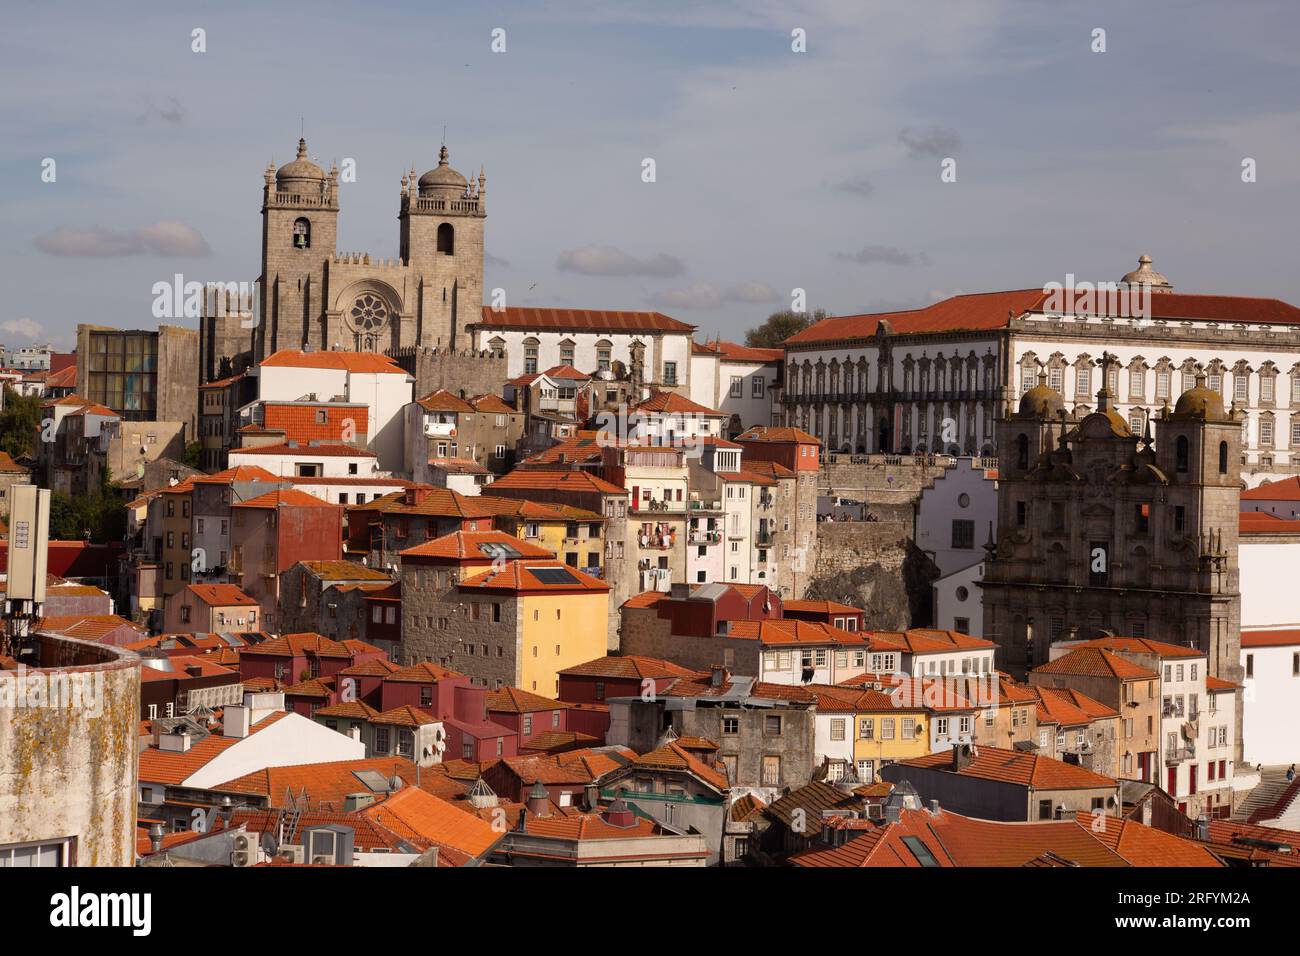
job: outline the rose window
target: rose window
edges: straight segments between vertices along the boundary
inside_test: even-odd
[[[388,308],[382,299],[371,293],[364,293],[356,298],[350,312],[354,326],[359,329],[369,331],[378,330],[385,324],[388,318]]]

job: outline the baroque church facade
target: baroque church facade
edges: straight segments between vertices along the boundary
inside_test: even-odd
[[[399,255],[391,260],[337,250],[340,189],[337,166],[327,171],[308,158],[306,141],[299,139],[296,158],[276,170],[269,164],[263,175],[261,265],[254,316],[238,315],[238,309],[210,305],[201,321],[201,372],[206,382],[243,370],[281,349],[332,350],[385,353],[400,349],[423,348],[449,352],[472,346],[469,326],[480,319],[483,299],[484,223],[486,216],[486,178],[483,171],[472,181],[450,166],[447,146],[441,148],[437,165],[418,177],[414,169],[402,176],[399,200]]]
[[[997,540],[990,537],[983,581],[983,635],[997,643],[999,665],[1018,678],[1049,660],[1052,643],[1115,634],[1193,646],[1206,653],[1211,675],[1237,683],[1241,682],[1238,548],[1243,408],[1226,406],[1199,369],[1194,386],[1146,421],[1140,435],[1116,409],[1107,382],[1116,357],[1106,352],[1096,366],[1102,383],[1093,412],[1073,414],[1045,373],[998,424],[999,471]]]

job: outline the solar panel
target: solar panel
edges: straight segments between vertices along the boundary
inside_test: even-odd
[[[377,771],[368,769],[353,771],[353,775],[359,779],[370,791],[377,793],[387,793],[390,788],[389,779]]]
[[[522,553],[509,544],[498,542],[488,542],[480,545],[480,549],[485,555],[494,559],[499,558],[510,560],[516,559],[522,557]]]
[[[546,584],[575,584],[579,581],[568,570],[561,568],[530,568],[532,575],[539,581]]]

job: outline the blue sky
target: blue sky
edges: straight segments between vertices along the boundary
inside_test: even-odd
[[[1146,251],[1179,290],[1299,298],[1298,247],[1300,8],[1293,3],[821,2],[589,2],[567,3],[130,4],[39,4],[8,15],[0,57],[0,343],[70,345],[77,322],[152,328],[152,285],[177,273],[202,281],[253,280],[259,267],[261,170],[292,158],[301,119],[315,160],[356,159],[358,182],[343,185],[339,250],[395,255],[399,180],[405,169],[433,167],[445,124],[452,164],[468,175],[487,167],[487,288],[504,287],[509,304],[660,310],[732,339],[806,288],[809,306],[841,314],[920,305],[952,293],[1035,286],[1065,278],[1118,279]],[[940,160],[956,159],[957,182],[940,182]],[[193,28],[206,30],[207,53],[190,52]],[[1257,182],[1240,181],[1244,157],[1257,161]],[[506,53],[490,51],[492,29],[506,30]],[[793,29],[806,30],[807,53],[791,52]],[[657,182],[641,182],[643,158],[656,160]],[[1093,29],[1106,29],[1106,53],[1091,52]],[[53,157],[58,180],[41,182],[41,162]]]

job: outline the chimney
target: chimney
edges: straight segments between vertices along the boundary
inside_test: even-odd
[[[933,816],[938,816],[941,812],[940,802],[936,799],[931,799],[928,803],[929,812]]]
[[[148,833],[150,841],[151,853],[157,853],[162,852],[164,832],[161,823],[153,823],[150,827]]]
[[[526,803],[527,811],[537,817],[544,817],[549,816],[550,804],[549,793],[539,779],[527,794]]]
[[[197,678],[202,676],[202,667],[197,664],[186,665],[185,671],[189,676]]]
[[[621,797],[617,797],[607,808],[603,815],[605,822],[611,826],[623,828],[633,828],[636,824],[636,816],[628,804]]]
[[[1210,838],[1209,825],[1209,817],[1203,813],[1195,821],[1197,839],[1203,842],[1208,842]]]
[[[952,747],[952,763],[951,768],[953,772],[959,772],[967,767],[971,763],[972,757],[972,750],[970,745],[966,744],[959,744]]]
[[[594,783],[588,783],[584,789],[584,801],[587,810],[593,812],[598,809],[599,799],[599,787]]]
[[[244,738],[249,735],[250,721],[250,707],[246,705],[235,705],[227,704],[223,710],[222,731],[223,736],[230,738]]]

